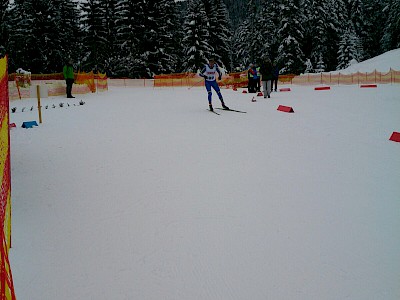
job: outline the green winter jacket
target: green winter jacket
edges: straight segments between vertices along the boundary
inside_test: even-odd
[[[65,79],[74,79],[74,73],[73,66],[71,65],[65,65],[63,69],[64,80]]]

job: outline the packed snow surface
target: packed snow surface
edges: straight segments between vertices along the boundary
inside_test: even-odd
[[[221,111],[219,116],[207,111],[207,94],[204,88],[110,88],[109,92],[84,95],[72,100],[59,97],[43,99],[43,123],[31,129],[20,128],[23,121],[37,120],[36,100],[11,101],[10,108],[17,107],[9,118],[18,125],[11,130],[13,225],[10,256],[17,300],[123,299],[170,300],[315,299],[400,300],[400,144],[389,140],[393,131],[400,132],[400,85],[378,85],[377,88],[362,89],[358,86],[336,86],[327,91],[316,91],[311,87],[290,86],[291,92],[274,92],[269,100],[258,96],[256,102],[251,101],[252,95],[222,89],[227,105],[248,113]],[[294,113],[277,112],[278,105],[293,106]],[[214,106],[219,106],[215,93]]]

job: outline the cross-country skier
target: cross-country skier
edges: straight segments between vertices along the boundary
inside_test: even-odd
[[[210,111],[213,111],[212,100],[212,93],[211,88],[213,88],[216,92],[222,105],[222,108],[228,110],[229,108],[225,105],[220,89],[216,80],[218,74],[218,80],[221,80],[222,76],[222,74],[218,66],[213,58],[209,58],[209,63],[204,65],[199,75],[205,79],[205,86],[208,93],[208,97],[209,107]]]

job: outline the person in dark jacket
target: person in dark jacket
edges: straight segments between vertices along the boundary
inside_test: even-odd
[[[73,63],[72,59],[69,59],[69,60],[65,66],[63,68],[63,72],[64,78],[66,82],[66,90],[67,98],[74,98],[76,97],[72,96],[72,88],[74,81],[74,74]]]
[[[258,75],[256,67],[255,68],[254,64],[250,64],[250,66],[248,70],[248,92],[251,93],[255,93],[257,88],[257,83],[259,75]]]
[[[279,66],[278,68],[277,63],[274,63],[273,67],[273,71],[272,73],[273,77],[272,78],[272,82],[271,89],[274,89],[275,92],[277,92],[277,86],[279,75]]]
[[[256,91],[259,92],[261,91],[261,81],[260,68],[257,64],[255,65],[258,77],[257,79],[256,86]]]
[[[271,61],[268,57],[267,57],[263,59],[263,60],[260,67],[261,79],[263,87],[264,98],[270,98],[271,88],[271,83],[273,76],[273,67]]]

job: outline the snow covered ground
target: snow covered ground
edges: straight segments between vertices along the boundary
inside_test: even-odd
[[[388,140],[393,131],[400,131],[400,85],[381,85],[374,89],[361,89],[357,86],[337,86],[328,91],[314,91],[313,87],[292,86],[292,91],[273,93],[271,99],[258,98],[253,103],[250,95],[223,89],[227,106],[247,111],[247,115],[223,110],[220,116],[207,112],[207,96],[204,88],[162,88],[113,88],[108,92],[81,96],[73,100],[57,97],[43,99],[43,124],[32,129],[20,128],[23,121],[38,120],[34,100],[13,101],[9,107],[17,107],[17,112],[9,115],[18,126],[11,131],[13,221],[11,260],[17,300],[122,299],[228,299],[387,299],[400,299],[400,183],[400,144]],[[279,104],[294,107],[294,115],[276,111]],[[82,98],[86,105],[77,105]]]
[[[359,63],[354,64],[343,70],[332,72],[330,73],[335,73],[348,74],[360,72],[363,73],[368,72],[372,72],[375,70],[384,73],[388,73],[392,69],[400,72],[400,47],[399,49],[395,49],[387,52],[383,54],[364,61]]]

